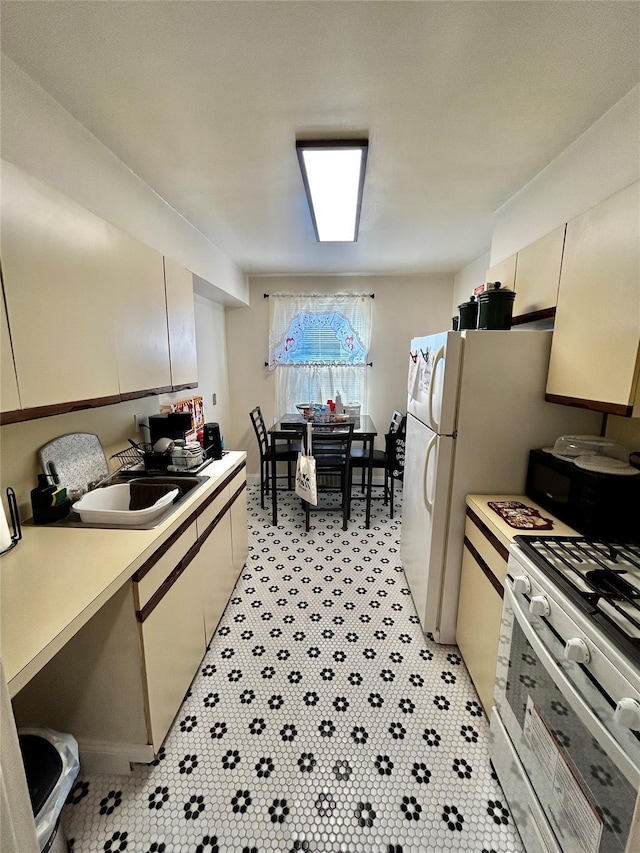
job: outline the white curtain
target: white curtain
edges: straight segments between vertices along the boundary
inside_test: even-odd
[[[295,410],[296,404],[311,402],[325,402],[340,393],[343,403],[360,403],[363,412],[367,410],[367,370],[366,363],[370,340],[371,312],[371,296],[361,294],[337,294],[329,295],[307,294],[275,294],[270,296],[269,368],[276,371],[276,389],[275,412],[277,417]]]
[[[353,404],[360,403],[363,413],[367,411],[367,369],[365,365],[351,366],[329,365],[320,366],[304,365],[289,365],[276,368],[276,391],[275,412],[277,417],[289,412],[296,412],[295,405],[308,402],[315,403],[320,402],[325,403],[329,398],[335,402],[338,391],[344,404]]]

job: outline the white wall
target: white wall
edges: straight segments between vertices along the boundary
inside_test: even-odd
[[[623,188],[640,178],[640,84],[635,87],[514,196],[495,212],[491,248],[491,266],[509,256]]]
[[[223,436],[230,425],[229,408],[229,393],[227,367],[225,319],[225,311],[224,307],[200,296],[195,294],[197,352],[198,368],[198,389],[196,393],[203,397],[204,402],[205,420],[219,422]],[[217,402],[215,406],[212,402],[212,394],[216,394]]]
[[[176,261],[212,285],[212,298],[227,296],[233,301],[247,304],[248,286],[245,274],[216,246],[172,208],[27,75],[7,57],[3,55],[1,84],[2,156],[32,175],[55,186],[61,192],[128,234]]]
[[[372,342],[370,358],[374,365],[368,375],[369,411],[379,431],[377,446],[381,447],[392,409],[406,411],[408,354],[411,337],[449,329],[451,320],[450,307],[453,281],[451,275],[398,277],[372,276],[324,277],[250,277],[250,306],[227,310],[226,332],[229,375],[231,424],[225,443],[230,448],[247,450],[249,476],[258,476],[257,442],[250,423],[249,413],[254,406],[260,405],[267,424],[273,423],[275,390],[274,375],[263,367],[268,354],[269,303],[262,293],[290,292],[295,293],[336,293],[340,292],[375,293],[372,305]]]
[[[453,298],[451,310],[451,317],[457,315],[458,311],[458,307],[462,302],[467,302],[474,288],[479,285],[485,282],[487,269],[490,267],[490,253],[486,253],[472,262],[457,273],[454,280],[453,293]]]

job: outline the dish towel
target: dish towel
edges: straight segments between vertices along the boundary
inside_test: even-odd
[[[135,511],[145,509],[152,506],[161,498],[170,492],[175,490],[176,486],[167,484],[137,483],[130,483],[130,495],[129,510]]]

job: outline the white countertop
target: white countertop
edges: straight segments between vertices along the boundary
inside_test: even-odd
[[[578,532],[556,518],[536,503],[526,495],[467,495],[467,504],[506,548],[512,544],[515,536],[520,535],[528,536],[535,535],[555,535],[580,536]],[[522,530],[511,527],[495,510],[488,506],[490,501],[518,501],[539,511],[541,516],[552,521],[554,527],[549,530]]]
[[[0,652],[11,697],[15,695],[62,647],[134,573],[214,489],[224,479],[246,459],[246,452],[231,451],[220,460],[213,462],[200,473],[210,480],[187,498],[173,517],[152,530],[135,530],[31,526],[23,526],[23,538],[15,548],[0,559]]]

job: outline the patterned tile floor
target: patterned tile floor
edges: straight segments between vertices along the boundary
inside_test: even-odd
[[[478,853],[521,853],[522,846],[489,763],[487,749],[488,724],[456,646],[439,646],[423,636],[399,561],[400,519],[390,520],[382,502],[374,502],[371,530],[364,530],[364,504],[355,504],[348,531],[342,531],[340,514],[314,510],[308,534],[298,500],[288,494],[282,496],[278,528],[271,526],[268,509],[260,510],[258,488],[249,487],[249,557],[229,605],[169,735],[153,765],[136,765],[131,776],[79,775],[62,815],[73,852],[124,851],[135,853],[265,853],[269,850],[348,853],[433,853],[450,850]]]

